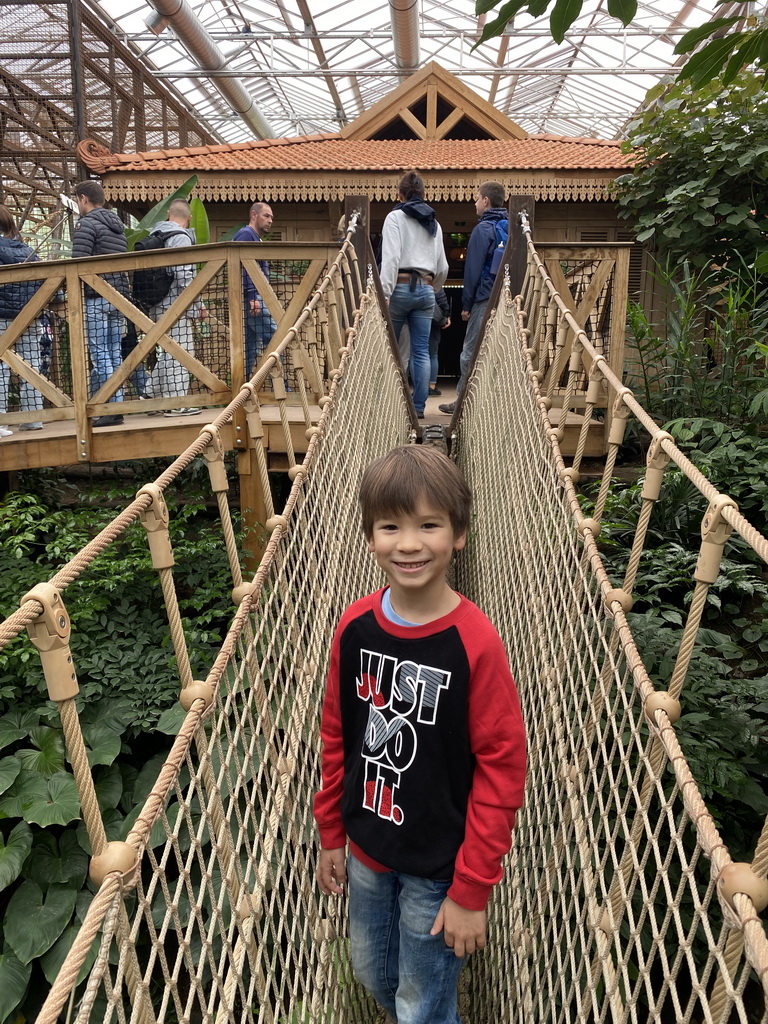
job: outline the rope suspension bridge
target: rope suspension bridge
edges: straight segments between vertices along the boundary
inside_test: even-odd
[[[3,646],[27,630],[42,659],[50,698],[58,708],[93,856],[88,869],[95,896],[39,1015],[39,1024],[56,1022],[371,1024],[384,1018],[351,975],[343,902],[321,897],[313,880],[317,850],[310,803],[319,779],[319,714],[333,628],[346,605],[383,582],[360,533],[356,494],[363,467],[393,446],[418,441],[418,426],[361,232],[353,226],[293,323],[247,381],[186,449],[54,577],[33,587],[0,629]],[[734,863],[681,750],[676,727],[705,602],[732,534],[768,562],[768,541],[709,482],[626,389],[607,355],[608,319],[619,317],[621,260],[574,251],[570,261],[540,256],[524,223],[525,270],[519,295],[500,277],[472,373],[450,430],[451,450],[475,495],[472,534],[456,565],[456,587],[487,611],[506,644],[526,719],[531,754],[526,800],[490,911],[489,947],[469,961],[464,1010],[466,1022],[768,1022],[768,938],[760,915],[768,903],[768,822],[764,823],[751,863]],[[76,709],[77,669],[70,647],[67,588],[136,522],[143,524],[167,611],[185,717],[151,792],[124,841],[107,840]],[[701,495],[702,541],[678,657],[665,689],[652,684],[626,616],[642,587],[641,556],[667,467],[676,465]],[[223,644],[205,679],[193,679],[174,583],[174,559],[164,493],[201,456],[208,468],[232,576],[233,617]],[[597,543],[614,469],[630,416],[650,438],[640,513],[623,580],[609,579]],[[229,505],[223,436],[244,419],[262,484],[269,538],[255,573],[244,578]],[[282,510],[271,505],[260,396],[271,379],[285,439],[292,488]],[[585,516],[577,487],[590,431],[598,420],[607,432],[607,457],[594,508]],[[294,367],[307,436],[306,455],[296,459],[282,381],[286,360]],[[560,447],[577,407],[580,417],[573,464],[567,467]],[[308,397],[322,379],[319,421],[310,414]],[[323,324],[339,322],[333,352]]]

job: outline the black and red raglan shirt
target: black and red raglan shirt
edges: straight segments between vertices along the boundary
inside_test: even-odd
[[[501,878],[501,860],[510,847],[515,815],[522,804],[525,774],[525,736],[519,700],[501,639],[487,617],[465,597],[451,614],[421,626],[400,626],[386,619],[381,607],[383,589],[352,604],[342,616],[334,637],[322,721],[322,790],[316,794],[314,809],[323,849],[342,848],[349,836],[351,850],[373,870],[394,870],[432,879],[453,879],[447,895],[466,910],[484,909],[492,887]]]

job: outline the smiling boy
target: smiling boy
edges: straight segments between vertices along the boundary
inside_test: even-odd
[[[352,964],[358,978],[399,1024],[459,1024],[456,984],[466,956],[486,945],[486,901],[502,874],[501,859],[510,847],[515,815],[522,803],[525,772],[525,738],[518,697],[501,640],[484,613],[448,586],[446,572],[454,553],[466,545],[471,497],[457,466],[433,448],[413,445],[395,449],[366,468],[361,485],[362,524],[370,550],[387,576],[388,586],[351,605],[342,617],[334,637],[322,724],[322,789],[314,799],[321,844],[317,876],[322,892],[340,894],[348,878]]]

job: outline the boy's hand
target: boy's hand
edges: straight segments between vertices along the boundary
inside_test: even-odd
[[[486,911],[468,911],[446,896],[441,906],[430,933],[433,937],[443,931],[446,945],[453,949],[456,957],[463,957],[486,947]]]
[[[317,871],[317,881],[322,892],[327,895],[344,893],[342,886],[347,882],[346,867],[346,851],[344,847],[330,850],[321,849],[319,857]]]

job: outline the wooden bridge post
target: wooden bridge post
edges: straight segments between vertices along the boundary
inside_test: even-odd
[[[346,196],[344,202],[344,215],[345,231],[351,217],[355,212],[360,214],[356,228],[351,238],[357,257],[361,281],[361,291],[365,291],[367,279],[367,265],[374,262],[370,242],[370,199],[366,196]],[[360,295],[355,294],[355,302],[359,307]]]
[[[521,292],[525,276],[527,264],[527,238],[522,233],[519,222],[519,213],[525,212],[532,232],[533,231],[535,210],[535,198],[530,195],[510,195],[508,201],[508,216],[509,230],[508,241],[503,260],[509,267],[511,293],[514,297]]]

